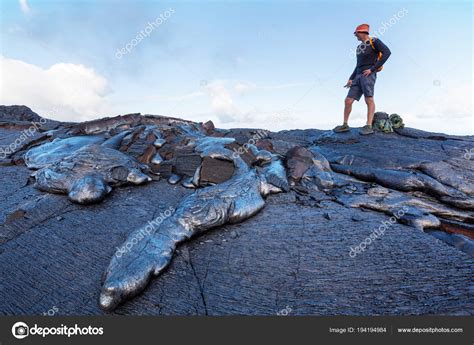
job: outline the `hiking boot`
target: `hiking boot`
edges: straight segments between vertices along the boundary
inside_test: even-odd
[[[337,126],[332,130],[337,133],[345,132],[350,130],[350,127],[346,124],[342,124],[344,125]]]
[[[372,126],[368,125],[366,125],[362,127],[359,133],[362,135],[366,135],[373,134],[374,132]]]

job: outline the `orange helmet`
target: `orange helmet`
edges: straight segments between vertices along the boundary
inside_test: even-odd
[[[365,32],[369,33],[369,28],[371,27],[367,24],[360,24],[362,25],[358,25],[355,30],[354,34],[358,32]]]

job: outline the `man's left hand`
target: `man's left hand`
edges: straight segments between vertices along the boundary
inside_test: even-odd
[[[373,72],[369,69],[365,70],[364,70],[362,74],[366,77],[367,77]]]

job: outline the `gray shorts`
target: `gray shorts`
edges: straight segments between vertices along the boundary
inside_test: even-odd
[[[374,97],[374,88],[377,76],[377,73],[372,73],[367,77],[361,74],[357,74],[353,81],[348,93],[347,97],[355,99],[359,101],[363,93],[365,97]]]

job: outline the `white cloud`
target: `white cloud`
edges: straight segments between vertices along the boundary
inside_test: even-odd
[[[474,131],[473,121],[474,119],[472,103],[472,85],[469,83],[457,82],[459,83],[442,83],[438,86],[433,86],[428,93],[420,95],[414,103],[410,102],[399,102],[390,108],[396,109],[403,118],[407,126],[429,131],[463,135],[472,135]]]
[[[256,105],[248,104],[244,107],[247,102],[243,102],[243,98],[239,97],[251,92],[265,92],[270,90],[290,88],[307,85],[305,82],[299,82],[283,84],[277,84],[264,86],[260,86],[252,82],[239,80],[225,79],[219,79],[207,83],[203,88],[210,97],[211,103],[211,109],[213,114],[217,120],[217,124],[225,127],[234,126],[238,127],[245,126],[251,127],[253,126],[280,127],[288,124],[289,116],[285,114],[289,110],[283,109],[279,109],[274,111],[270,111],[256,108]]]
[[[67,63],[57,63],[46,69],[35,65],[26,63],[20,60],[10,59],[0,56],[0,68],[1,72],[0,89],[0,104],[20,104],[29,106],[40,115],[54,119],[66,121],[80,121],[110,115],[110,109],[105,98],[107,91],[107,82],[105,78],[99,75],[92,69],[82,65]]]
[[[467,118],[471,118],[473,114],[472,103],[472,85],[468,83],[463,84],[449,85],[446,87],[437,87],[433,93],[424,101],[424,106],[423,113],[418,112],[417,117],[420,118],[440,118],[444,119]]]
[[[240,116],[240,111],[235,105],[232,97],[230,92],[227,87],[225,81],[220,80],[216,80],[205,85],[204,89],[207,91],[211,98],[211,108],[214,113],[222,123],[234,122],[235,118]]]
[[[14,25],[8,28],[7,31],[8,34],[21,34],[25,33],[25,30],[20,26],[16,24],[14,24]]]
[[[19,0],[20,7],[23,13],[27,14],[28,13],[31,11],[31,8],[30,8],[27,0]]]
[[[240,81],[234,85],[234,89],[241,94],[243,94],[256,88],[257,87],[256,84],[248,82],[244,82]]]
[[[199,98],[206,96],[206,93],[202,91],[195,91],[186,94],[175,96],[150,95],[140,96],[141,97],[125,98],[122,97],[116,101],[123,104],[128,103],[145,102],[149,101],[164,102],[178,102],[187,101]]]

